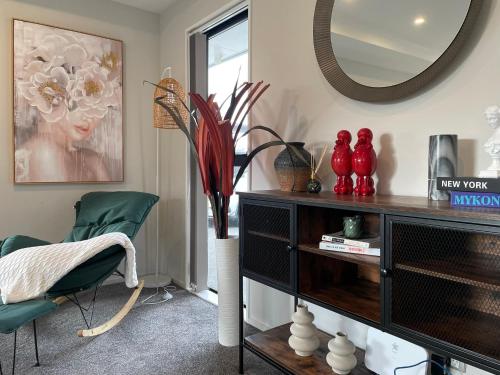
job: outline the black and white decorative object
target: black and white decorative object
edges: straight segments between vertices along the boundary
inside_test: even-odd
[[[489,106],[485,112],[485,116],[489,125],[493,129],[493,133],[492,135],[483,146],[486,153],[491,157],[492,161],[491,165],[485,170],[481,171],[479,177],[488,178],[500,178],[500,107],[496,106]]]
[[[428,198],[431,200],[449,200],[449,192],[437,189],[437,177],[456,177],[457,161],[457,135],[432,135],[429,139],[428,192]]]

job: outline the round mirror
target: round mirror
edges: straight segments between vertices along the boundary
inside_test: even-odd
[[[314,35],[315,49],[319,64],[326,78],[338,91],[354,99],[366,101],[383,101],[398,99],[411,94],[429,82],[444,69],[457,54],[471,30],[480,8],[480,0],[317,0],[314,24]]]

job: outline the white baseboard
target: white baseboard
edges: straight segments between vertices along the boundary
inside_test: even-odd
[[[178,286],[182,289],[188,290],[188,289],[184,281],[182,281],[182,282],[174,278],[172,278],[172,282]]]
[[[260,321],[254,319],[247,316],[246,321],[246,323],[256,328],[261,331],[266,331],[272,328],[272,327]]]
[[[212,292],[208,290],[204,290],[200,292],[193,292],[193,294],[194,294],[200,298],[216,306],[218,306],[218,298],[217,294]]]

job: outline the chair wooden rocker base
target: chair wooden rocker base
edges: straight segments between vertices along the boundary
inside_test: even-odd
[[[128,314],[136,302],[144,286],[144,280],[140,280],[138,286],[137,286],[129,299],[116,315],[106,322],[94,328],[82,329],[77,331],[77,335],[80,337],[91,337],[100,335],[108,331],[120,323],[123,318]]]

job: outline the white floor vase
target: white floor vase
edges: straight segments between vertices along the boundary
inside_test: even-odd
[[[239,344],[239,284],[238,265],[239,243],[238,238],[230,238],[228,239],[216,239],[215,244],[217,268],[218,298],[218,340],[221,345],[231,347]]]

